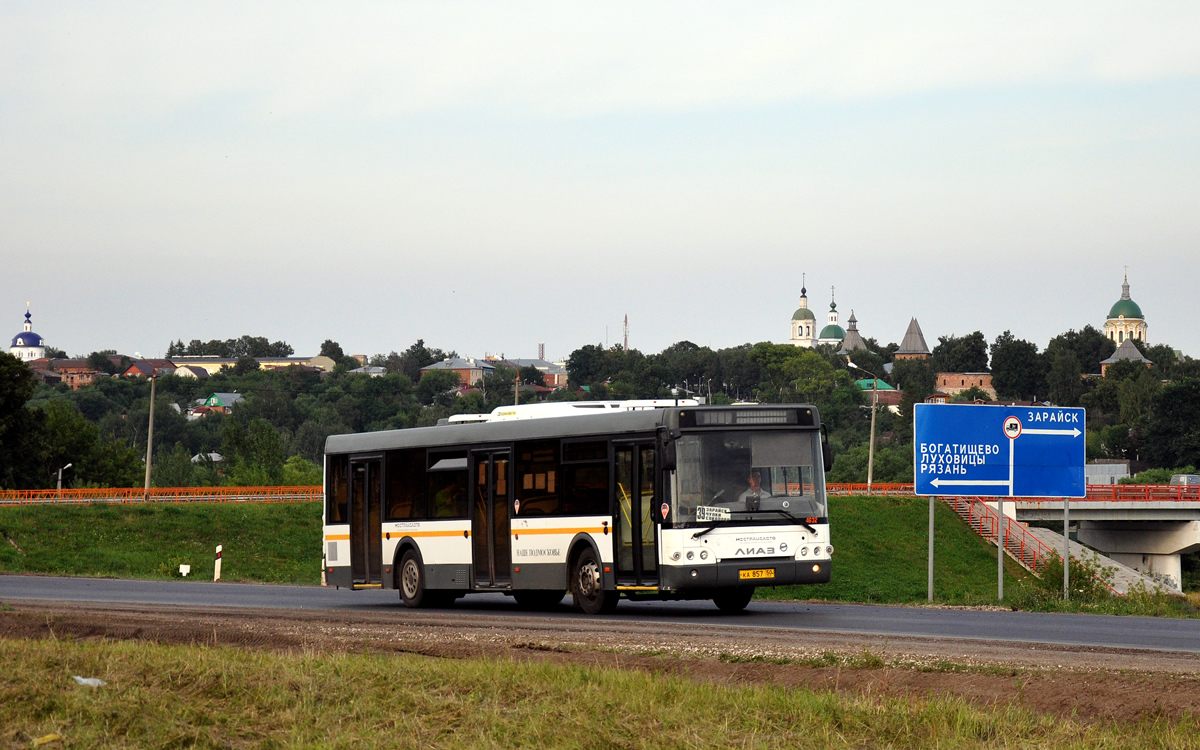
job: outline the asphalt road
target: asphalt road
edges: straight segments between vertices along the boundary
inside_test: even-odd
[[[1015,642],[1200,653],[1200,620],[925,608],[911,607],[753,601],[744,613],[732,616],[720,614],[709,601],[636,603],[624,601],[609,619],[630,622],[697,625],[837,633]],[[352,591],[301,586],[216,583],[199,581],[147,581],[0,575],[0,601],[15,600],[163,605],[222,608],[256,608],[335,611],[403,611],[395,591]],[[518,609],[508,596],[490,594],[468,596],[455,604],[453,610],[465,616],[512,616],[515,626],[520,618],[588,619],[569,605],[569,598],[556,610],[533,614]]]

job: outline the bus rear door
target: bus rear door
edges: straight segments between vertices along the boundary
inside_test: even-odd
[[[372,588],[382,586],[381,472],[382,462],[379,457],[351,458],[350,517],[350,536],[352,579],[355,587]]]
[[[472,556],[476,588],[501,588],[511,586],[511,550],[509,505],[511,501],[511,464],[509,450],[474,452],[474,477],[472,521]]]

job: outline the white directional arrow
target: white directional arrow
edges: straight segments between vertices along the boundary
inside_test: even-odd
[[[1074,428],[1069,430],[1041,429],[1024,429],[1021,434],[1025,435],[1029,434],[1036,435],[1060,435],[1077,437],[1082,434],[1078,428]]]
[[[1009,480],[947,480],[936,478],[930,482],[936,488],[943,486],[1010,486]]]

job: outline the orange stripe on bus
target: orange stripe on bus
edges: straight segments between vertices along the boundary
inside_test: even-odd
[[[328,541],[349,540],[350,536],[349,534],[335,534],[333,535],[326,535],[325,539]]]
[[[606,528],[600,527],[598,528],[574,528],[540,529],[515,529],[511,531],[512,535],[527,534],[533,535],[538,534],[564,534],[587,533],[595,533],[602,534]]]

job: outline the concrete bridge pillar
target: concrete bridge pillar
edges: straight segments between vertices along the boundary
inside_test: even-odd
[[[1180,555],[1200,550],[1200,521],[1097,521],[1081,520],[1078,525],[1078,540],[1100,551],[1107,556],[1142,573],[1164,581],[1177,590],[1181,588],[1182,576]]]

